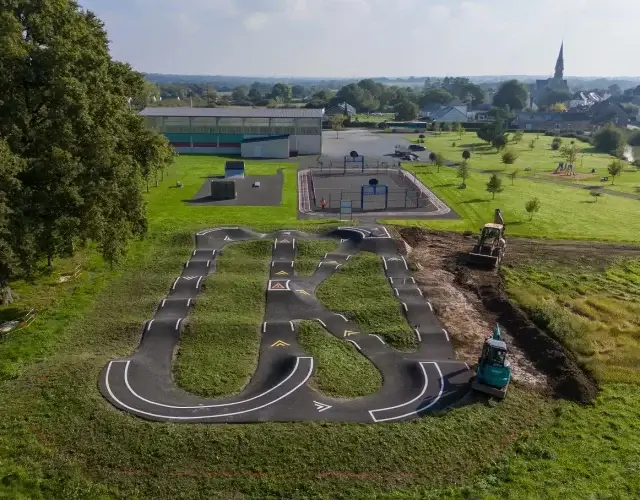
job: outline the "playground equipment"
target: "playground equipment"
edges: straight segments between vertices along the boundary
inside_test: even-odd
[[[499,266],[504,254],[506,247],[506,243],[504,239],[504,225],[497,223],[487,223],[482,229],[481,234],[476,244],[468,255],[468,262],[474,264],[484,267],[495,268]]]
[[[553,172],[553,174],[563,173],[566,175],[576,175],[574,163],[563,163],[561,162]]]
[[[504,399],[510,382],[511,372],[510,363],[507,358],[507,345],[501,338],[501,332],[498,324],[493,331],[493,336],[485,340],[476,371],[476,377],[472,384],[472,389],[481,392],[485,393],[500,399]]]
[[[361,185],[361,209],[364,210],[365,201],[365,197],[368,196],[380,195],[384,196],[384,206],[381,208],[385,211],[388,207],[388,198],[389,190],[388,185],[379,185],[378,180],[376,179],[371,179],[368,185]]]
[[[225,166],[225,178],[245,178],[245,165],[244,161],[240,161],[234,160],[236,161],[226,161]]]

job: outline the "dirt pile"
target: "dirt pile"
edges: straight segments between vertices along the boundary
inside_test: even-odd
[[[473,236],[423,230],[419,228],[403,228],[398,231],[411,248],[409,260],[414,268],[416,279],[450,333],[459,358],[469,363],[476,363],[486,336],[490,336],[492,327],[498,322],[503,328],[503,335],[510,348],[510,358],[514,383],[522,384],[534,389],[550,389],[557,396],[584,403],[592,401],[597,394],[597,385],[578,366],[572,354],[545,332],[532,323],[521,309],[507,298],[499,272],[467,268],[465,264],[466,253],[474,243]],[[544,255],[548,257],[576,259],[576,246],[569,243],[556,243],[546,246],[526,240],[516,241],[512,238],[509,242],[506,262],[523,256]],[[531,250],[531,245],[540,245],[540,252]],[[639,251],[630,247],[623,250]],[[580,246],[586,250],[592,247]]]

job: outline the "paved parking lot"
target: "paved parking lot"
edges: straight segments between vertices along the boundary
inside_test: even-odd
[[[323,157],[330,158],[342,158],[346,155],[349,155],[351,151],[355,151],[369,159],[377,159],[385,161],[392,161],[395,146],[400,144],[409,145],[410,143],[405,138],[405,134],[392,134],[362,129],[348,129],[339,132],[339,137],[336,137],[336,131],[323,131]],[[416,154],[424,156],[425,152],[416,152]]]

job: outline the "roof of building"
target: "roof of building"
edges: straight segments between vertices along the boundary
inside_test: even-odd
[[[222,117],[245,118],[322,118],[323,114],[323,109],[291,108],[271,108],[229,107],[207,108],[175,107],[147,107],[140,112],[140,116],[169,117]]]
[[[518,120],[541,122],[554,122],[563,121],[567,122],[576,121],[589,121],[590,119],[589,114],[582,112],[547,112],[543,113],[521,112],[517,112],[516,116]]]
[[[345,102],[344,102],[332,106],[324,112],[326,113],[324,114],[331,112],[331,111],[342,112],[350,114],[355,114],[357,113],[355,107],[354,107],[349,104]]]
[[[290,136],[289,134],[283,134],[279,135],[269,136],[266,137],[248,138],[243,139],[242,143],[251,143],[264,142],[278,140],[288,139]]]
[[[446,106],[433,113],[431,117],[432,119],[436,120],[445,116],[451,112],[456,112],[466,118],[466,114],[459,109],[459,107],[450,106]]]

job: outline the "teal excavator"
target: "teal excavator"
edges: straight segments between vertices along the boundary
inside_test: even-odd
[[[479,359],[476,373],[476,377],[472,384],[473,389],[490,395],[499,399],[503,399],[505,397],[511,376],[511,371],[510,364],[507,358],[507,345],[501,338],[501,331],[498,324],[493,331],[493,336],[487,339],[484,344],[481,355]]]

